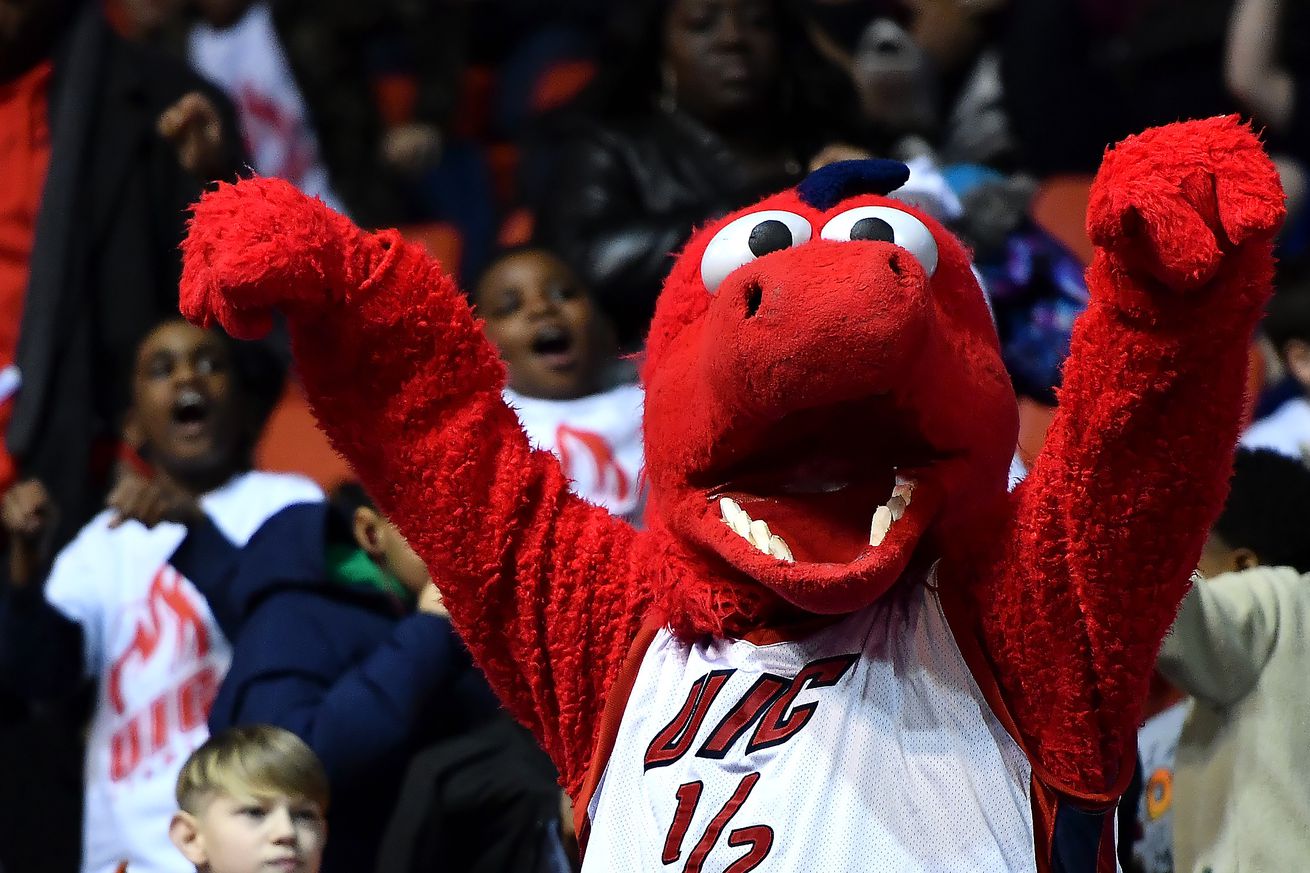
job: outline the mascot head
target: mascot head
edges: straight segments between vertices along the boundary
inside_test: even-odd
[[[908,168],[893,161],[850,161],[824,167],[797,186],[698,231],[678,258],[657,305],[643,374],[647,390],[645,426],[652,526],[664,529],[707,559],[719,578],[763,587],[793,606],[812,613],[841,614],[869,604],[890,588],[915,559],[932,559],[952,532],[967,529],[1005,493],[1007,472],[1018,432],[1016,404],[990,314],[962,245],[929,216],[886,196],[907,180]]]

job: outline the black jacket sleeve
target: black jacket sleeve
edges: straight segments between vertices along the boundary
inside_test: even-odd
[[[40,585],[33,584],[20,589],[5,586],[0,593],[0,673],[13,691],[30,700],[45,700],[63,697],[76,689],[83,678],[84,666],[83,634],[80,625],[66,617],[47,602]]]

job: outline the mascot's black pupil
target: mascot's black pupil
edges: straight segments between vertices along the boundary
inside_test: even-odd
[[[793,241],[792,231],[781,221],[771,219],[761,222],[752,229],[748,242],[751,252],[757,257],[761,257],[769,253],[782,250],[791,246]]]
[[[873,217],[866,217],[856,222],[852,227],[850,237],[851,241],[876,241],[895,242],[894,230],[890,224],[881,218]]]

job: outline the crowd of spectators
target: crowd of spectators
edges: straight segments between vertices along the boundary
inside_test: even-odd
[[[7,558],[0,572],[0,873],[187,872],[200,818],[173,794],[183,762],[212,732],[266,723],[291,731],[319,758],[334,801],[314,799],[329,825],[324,871],[566,871],[577,864],[569,811],[543,753],[497,707],[452,629],[424,566],[361,489],[338,474],[289,464],[261,470],[257,449],[268,421],[292,398],[285,337],[243,344],[176,319],[185,208],[209,185],[251,174],[283,177],[369,228],[393,227],[430,248],[461,281],[508,366],[507,396],[534,443],[557,454],[580,494],[639,525],[642,513],[641,395],[635,365],[666,270],[694,228],[841,159],[890,156],[910,165],[910,181],[895,194],[930,212],[970,244],[1022,410],[1014,475],[1031,463],[1053,413],[1073,321],[1086,306],[1090,244],[1081,225],[1091,179],[1106,145],[1145,127],[1184,118],[1240,112],[1262,129],[1289,196],[1275,297],[1250,356],[1251,401],[1233,496],[1210,540],[1198,583],[1165,650],[1142,739],[1140,786],[1120,807],[1124,869],[1155,873],[1250,865],[1244,842],[1282,843],[1268,858],[1299,859],[1310,824],[1310,770],[1278,729],[1307,703],[1295,680],[1307,666],[1310,416],[1310,13],[1287,0],[211,0],[0,0],[0,515]],[[1230,808],[1264,777],[1282,786],[1280,808]]]

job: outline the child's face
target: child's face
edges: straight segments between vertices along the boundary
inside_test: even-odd
[[[384,520],[386,528],[385,563],[389,571],[410,591],[417,595],[431,583],[431,576],[425,564],[409,544],[407,540],[393,524]]]
[[[357,544],[377,563],[394,576],[412,593],[419,595],[431,582],[430,574],[426,566],[396,526],[379,513],[368,507],[362,507],[356,510],[353,522],[353,533]]]
[[[192,864],[208,873],[318,873],[326,838],[326,825],[323,811],[311,800],[281,796],[259,799],[218,794],[206,801],[197,814],[177,813],[170,834],[174,842]]]
[[[179,480],[182,484],[230,475],[238,464],[238,450],[247,424],[237,388],[231,373],[231,362],[226,344],[213,333],[181,321],[164,323],[148,335],[138,350],[133,382],[133,405],[129,415],[129,441],[137,445],[145,459]]]
[[[597,325],[592,302],[574,273],[558,257],[541,250],[528,250],[508,256],[493,265],[479,282],[475,299],[479,316],[485,320],[487,338],[496,346],[507,365],[510,388],[527,396],[549,399],[573,399],[594,392],[598,378]]]

